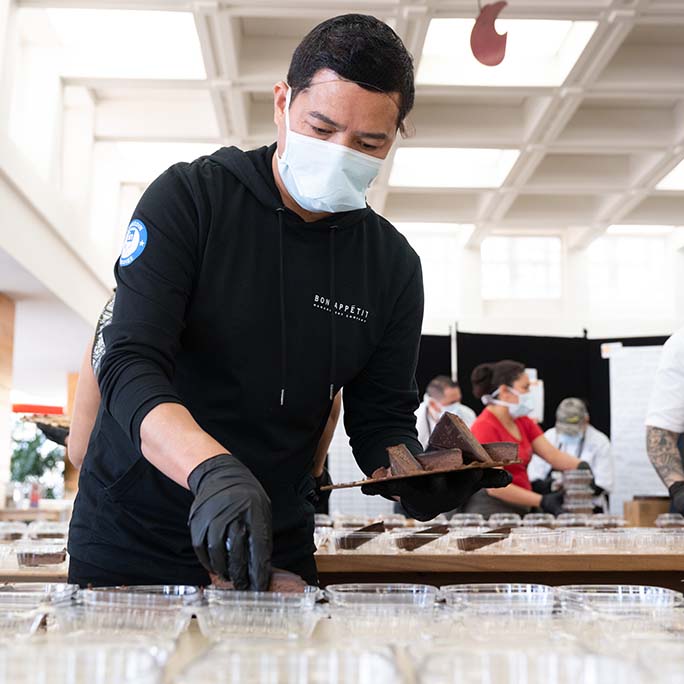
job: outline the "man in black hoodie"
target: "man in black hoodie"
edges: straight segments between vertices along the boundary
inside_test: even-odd
[[[315,582],[311,461],[336,393],[343,387],[346,428],[356,460],[367,474],[388,463],[386,447],[402,443],[418,454],[414,412],[419,402],[414,378],[422,320],[423,297],[420,261],[403,236],[365,204],[365,194],[413,104],[413,62],[393,30],[372,16],[348,15],[325,21],[308,34],[294,53],[287,80],[273,87],[278,143],[248,152],[226,147],[210,156],[172,166],[148,187],[136,208],[116,267],[117,293],[112,322],[104,331],[106,350],[97,376],[103,398],[81,472],[70,532],[70,580],[83,585],[154,583],[207,584],[209,571],[232,580],[237,588],[267,588],[273,564]],[[504,470],[484,475],[479,471],[412,486],[379,488],[369,492],[399,499],[413,515],[425,519],[457,506],[479,488],[508,484]]]

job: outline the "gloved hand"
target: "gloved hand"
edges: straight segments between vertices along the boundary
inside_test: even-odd
[[[533,480],[531,483],[532,491],[539,494],[546,494],[552,492],[552,487],[553,481],[551,472],[546,478]]]
[[[221,454],[200,463],[188,476],[188,485],[195,497],[188,520],[193,547],[202,565],[209,571],[231,581],[237,590],[265,591],[268,587],[271,575],[272,535],[272,523],[271,502],[264,489],[248,468],[233,455]]]
[[[368,495],[380,495],[391,500],[397,497],[409,516],[417,520],[430,520],[440,514],[461,507],[479,489],[504,487],[512,482],[512,477],[507,471],[499,468],[485,469],[479,468],[439,475],[420,477],[409,480],[399,480],[362,485],[361,491]]]
[[[604,490],[596,484],[593,473],[593,471],[589,463],[582,460],[577,467],[577,470],[587,470],[592,474],[592,479],[590,485],[595,495],[600,495]]]
[[[561,491],[544,494],[542,495],[540,507],[543,512],[552,514],[553,515],[558,515],[563,512],[563,507],[564,493]]]
[[[330,498],[331,490],[329,490],[322,492],[320,487],[332,485],[333,482],[329,472],[325,466],[320,476],[314,478],[315,484],[313,503],[317,513],[324,512]]]
[[[684,515],[684,481],[679,481],[672,484],[669,488],[669,493],[674,511]]]
[[[67,428],[56,426],[38,422],[36,425],[43,433],[47,439],[52,441],[62,446],[66,446],[67,438],[69,434],[69,429]]]

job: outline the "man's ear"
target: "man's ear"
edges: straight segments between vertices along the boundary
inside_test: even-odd
[[[279,125],[284,119],[284,111],[286,103],[286,98],[288,87],[287,83],[284,81],[279,81],[273,86],[274,102],[274,124]]]

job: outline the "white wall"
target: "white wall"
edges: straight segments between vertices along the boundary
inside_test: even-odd
[[[634,269],[633,292],[605,292],[597,281],[596,264],[592,266],[590,250],[570,250],[563,235],[562,290],[560,299],[516,300],[483,300],[481,296],[482,269],[479,249],[458,249],[452,260],[454,272],[444,271],[441,278],[425,278],[426,298],[434,297],[429,288],[454,289],[453,296],[444,304],[450,307],[439,316],[431,316],[427,306],[423,332],[429,334],[448,334],[450,321],[457,321],[460,331],[506,334],[522,334],[560,336],[582,336],[584,327],[592,338],[668,335],[684,323],[684,250],[679,248],[683,241],[680,227],[671,236],[654,240],[665,240],[665,258],[660,268],[648,270]],[[407,239],[414,244],[419,254],[426,241],[414,241],[410,232],[406,232]],[[430,259],[423,256],[424,268],[429,267]],[[665,307],[658,305],[669,297]],[[637,238],[623,237],[628,240]]]

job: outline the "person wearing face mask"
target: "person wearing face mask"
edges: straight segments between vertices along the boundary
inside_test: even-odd
[[[457,415],[470,427],[476,419],[476,415],[473,410],[461,403],[462,393],[459,384],[446,375],[439,375],[432,379],[428,385],[422,402],[416,413],[417,422],[418,438],[424,448],[427,448],[430,436],[440,418],[447,412]]]
[[[614,482],[614,466],[609,437],[590,424],[590,417],[585,403],[580,399],[571,397],[563,400],[557,408],[555,427],[549,429],[544,434],[548,441],[562,451],[576,457],[589,464],[594,474],[595,490],[596,496],[594,500],[595,512],[603,512],[608,510],[608,497]],[[541,493],[550,490],[553,469],[549,463],[535,454],[528,467],[528,474],[533,490]]]
[[[563,496],[562,492],[537,493],[532,490],[527,468],[533,454],[537,454],[556,470],[569,470],[579,468],[590,468],[588,464],[576,457],[564,452],[549,442],[537,424],[528,417],[535,407],[530,390],[530,381],[523,364],[509,360],[481,364],[472,371],[471,379],[474,395],[482,401],[485,408],[473,424],[471,430],[480,443],[515,441],[518,445],[518,457],[522,463],[504,467],[512,474],[512,483],[505,488],[482,490],[474,494],[462,510],[466,512],[480,513],[486,516],[501,512],[527,513],[533,508],[556,515],[562,512]]]
[[[103,331],[105,346],[97,376],[102,399],[83,462],[69,535],[69,581],[82,585],[155,584],[208,585],[211,573],[232,581],[236,589],[266,590],[274,567],[296,573],[312,585],[316,583],[312,465],[336,395],[342,389],[345,425],[356,460],[367,475],[388,464],[387,448],[400,443],[419,454],[414,412],[419,404],[415,376],[423,310],[422,274],[419,258],[400,233],[366,204],[366,194],[414,103],[413,60],[395,31],[374,17],[351,13],[322,22],[307,35],[293,53],[286,79],[273,88],[277,140],[271,146],[247,151],[228,147],[193,162],[174,164],[147,188],[133,214],[115,270],[117,292],[111,321]],[[427,520],[466,501],[478,488],[504,486],[511,480],[505,472],[470,471],[421,479],[421,483],[387,482],[363,491],[400,501],[412,515]]]

